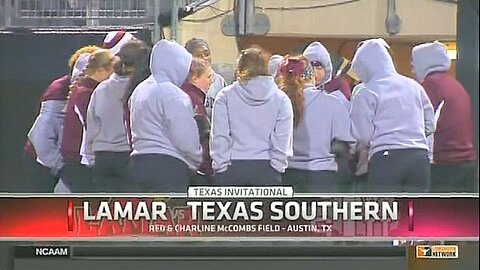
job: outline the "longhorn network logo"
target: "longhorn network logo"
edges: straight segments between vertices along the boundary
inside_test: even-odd
[[[458,258],[458,246],[456,245],[420,245],[416,246],[416,258],[429,259],[453,259]]]
[[[416,257],[419,258],[427,258],[431,257],[431,247],[426,245],[421,245],[423,246],[416,246]]]

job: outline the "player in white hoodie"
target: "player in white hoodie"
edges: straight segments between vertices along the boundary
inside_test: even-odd
[[[238,81],[220,91],[214,103],[212,119],[212,128],[210,150],[213,169],[217,172],[216,179],[219,184],[230,185],[273,185],[281,183],[281,175],[287,167],[287,158],[292,155],[293,112],[291,103],[287,95],[281,91],[275,83],[273,77],[268,74],[268,55],[262,50],[258,48],[251,48],[243,50],[238,60],[237,75]]]
[[[111,193],[122,192],[131,192],[131,185],[128,180],[127,171],[131,149],[127,138],[127,134],[124,123],[124,104],[123,99],[125,92],[130,80],[131,75],[137,67],[141,58],[149,54],[149,48],[143,41],[137,40],[131,40],[124,44],[117,55],[118,59],[114,67],[115,71],[109,78],[98,85],[92,94],[87,112],[86,149],[88,155],[94,157],[93,178],[97,192],[107,192]]]
[[[355,142],[350,133],[350,124],[349,113],[345,107],[338,98],[314,87],[313,69],[305,57],[288,57],[280,67],[280,79],[282,88],[290,98],[293,104],[295,117],[294,122],[294,155],[289,161],[289,167],[284,177],[284,183],[295,187],[295,192],[313,193],[338,192],[339,183],[337,174],[338,168],[336,157],[348,155],[348,145]],[[322,81],[330,74],[323,74],[316,77]],[[327,62],[321,64],[326,66]]]
[[[370,159],[369,176],[369,188],[371,192],[429,192],[430,178],[430,166],[428,156],[427,136],[435,130],[433,108],[423,88],[414,80],[397,73],[388,50],[389,46],[383,39],[370,39],[361,43],[352,61],[352,68],[359,76],[363,83],[360,87],[364,87],[353,98],[351,113],[352,125],[352,133],[357,140],[359,144],[368,146]]]
[[[131,96],[129,103],[133,146],[131,168],[131,174],[132,180],[138,183],[142,192],[185,192],[188,185],[190,170],[196,171],[202,160],[202,149],[200,143],[197,125],[194,119],[194,112],[190,97],[180,88],[186,79],[189,72],[192,56],[181,46],[177,43],[161,39],[152,49],[150,65],[152,75],[138,85]]]
[[[318,90],[326,91],[325,93],[336,97],[346,108],[347,113],[349,111],[349,102],[346,97],[342,92],[339,85],[338,89],[331,89],[332,85],[325,87],[331,81],[334,76],[331,58],[329,53],[322,43],[315,41],[308,45],[303,52],[303,56],[307,58],[314,70],[315,74],[315,85]],[[348,163],[348,157],[343,154],[335,156],[336,167],[334,171],[337,179],[336,185],[332,186],[330,190],[324,188],[329,185],[326,183],[322,189],[326,191],[332,191],[338,186],[337,192],[350,192],[352,189],[352,183]],[[333,134],[322,133],[323,128],[317,128],[321,142],[322,141],[334,139],[330,137]],[[327,106],[323,109],[327,109],[326,115],[330,115],[333,112],[327,110],[333,110],[337,113],[336,102],[327,102]],[[343,119],[344,123],[338,123],[342,126],[349,125],[350,121],[349,117],[343,117],[343,111],[336,116],[338,121],[339,119]],[[319,157],[318,154],[323,151],[321,150],[311,156]],[[326,153],[322,154],[325,159],[325,154]],[[324,183],[329,182],[325,180]],[[330,171],[333,168],[329,168]]]

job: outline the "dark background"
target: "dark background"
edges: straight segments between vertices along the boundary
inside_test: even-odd
[[[167,269],[180,270],[184,269],[195,270],[218,269],[241,270],[249,269],[302,270],[318,269],[333,270],[363,269],[374,270],[471,270],[478,269],[479,262],[478,257],[479,246],[477,242],[464,242],[450,243],[459,245],[459,259],[415,259],[415,246],[399,247],[394,247],[388,242],[381,243],[377,242],[365,243],[351,242],[347,243],[331,242],[242,242],[233,241],[203,242],[199,241],[193,242],[88,242],[55,243],[23,242],[0,242],[0,270],[61,270],[65,269],[74,270],[86,269],[94,270]],[[31,258],[15,256],[15,246],[25,246],[30,247],[35,244],[40,246],[51,245],[70,246],[72,258],[49,258],[41,257]]]
[[[22,192],[22,188],[25,171],[23,167],[23,147],[26,141],[26,136],[37,115],[39,104],[39,100],[48,85],[55,79],[69,73],[67,62],[71,55],[79,48],[86,45],[101,45],[106,31],[78,31],[70,30],[62,32],[50,33],[45,31],[36,33],[24,28],[11,29],[11,32],[0,32],[0,192]],[[131,32],[137,37],[149,43],[151,39],[151,33],[146,30],[139,30]]]

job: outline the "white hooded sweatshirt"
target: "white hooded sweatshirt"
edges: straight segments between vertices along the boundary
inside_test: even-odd
[[[227,170],[231,160],[269,160],[272,167],[277,171],[283,173],[287,167],[287,159],[292,154],[293,111],[290,98],[277,87],[272,76],[259,76],[244,82],[235,82],[219,92],[214,104],[212,120],[212,132],[210,146],[210,151],[213,169],[217,172],[223,172]]]
[[[167,155],[180,159],[192,169],[196,169],[202,161],[202,152],[196,123],[194,119],[193,107],[189,96],[179,88],[187,77],[191,63],[192,57],[185,49],[177,43],[161,39],[152,49],[150,67],[152,75],[138,85],[135,89],[129,101],[133,147],[132,155],[149,154],[153,153]]]
[[[449,71],[451,64],[451,60],[447,53],[445,45],[437,41],[429,43],[426,43],[416,46],[412,49],[412,62],[413,70],[416,76],[417,81],[422,82],[426,77],[429,74],[436,71]]]
[[[350,124],[349,113],[345,107],[338,98],[314,87],[304,89],[305,107],[304,117],[294,131],[294,155],[289,161],[289,168],[318,171],[320,170],[333,171],[337,171],[338,167],[335,159],[335,155],[331,153],[331,146],[334,139],[345,142],[354,143],[355,141],[350,132]]]
[[[335,155],[331,153],[332,140],[337,140],[352,143],[356,142],[350,133],[350,120],[348,111],[339,98],[335,96],[334,92],[339,92],[342,97],[343,95],[339,90],[329,93],[314,87],[306,87],[304,91],[304,117],[294,131],[294,155],[289,161],[289,168],[317,171],[323,170],[328,171],[337,171],[338,167],[335,159]],[[332,65],[329,53],[323,45],[319,42],[312,42],[305,50],[303,54],[310,62],[316,61],[320,62],[325,72],[325,78],[316,86],[321,88],[326,83],[331,80],[332,74]]]
[[[433,107],[422,86],[412,79],[397,73],[387,49],[389,45],[382,39],[371,39],[364,42],[357,50],[352,61],[352,68],[359,76],[363,83],[364,88],[353,97],[351,112],[352,134],[357,140],[359,144],[369,146],[369,157],[377,152],[385,150],[398,149],[428,149],[426,137],[435,131]]]

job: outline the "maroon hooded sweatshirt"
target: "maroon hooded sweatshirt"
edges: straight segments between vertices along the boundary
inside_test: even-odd
[[[476,157],[473,144],[472,111],[470,97],[464,88],[459,82],[446,72],[441,71],[431,73],[423,80],[422,85],[430,99],[435,110],[436,110],[443,99],[444,105],[441,111],[434,137],[433,159],[436,164],[456,164],[474,161]]]
[[[351,90],[348,83],[340,76],[335,76],[328,82],[324,85],[324,90],[328,93],[330,93],[334,91],[339,90],[341,91],[348,101],[350,101],[351,97]]]
[[[85,77],[75,86],[67,103],[61,148],[61,153],[65,162],[80,162],[81,160],[80,149],[82,141],[83,127],[81,120],[86,124],[86,117],[88,105],[90,101],[91,95],[99,82],[96,81],[89,77]]]
[[[198,170],[208,176],[213,176],[213,170],[211,166],[211,159],[209,153],[209,141],[210,125],[208,117],[204,103],[205,102],[206,94],[200,89],[194,85],[190,83],[186,82],[181,86],[183,91],[188,94],[191,99],[194,110],[196,114],[195,118],[199,127],[200,138],[203,151],[203,160]],[[198,120],[200,115],[201,121]]]

